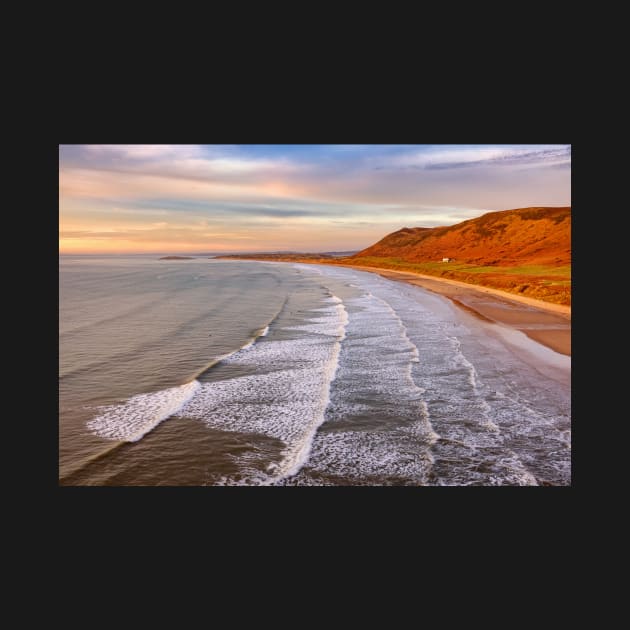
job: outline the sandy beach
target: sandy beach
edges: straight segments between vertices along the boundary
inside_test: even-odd
[[[342,265],[379,274],[386,278],[418,286],[447,297],[460,307],[483,319],[509,326],[521,331],[534,340],[559,353],[571,356],[571,307],[541,301],[482,286],[477,287],[463,282],[407,272],[403,272],[356,265]]]

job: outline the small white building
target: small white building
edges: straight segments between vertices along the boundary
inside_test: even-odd
[[[442,262],[447,263],[453,261],[453,259],[452,258],[444,257],[442,260]]]

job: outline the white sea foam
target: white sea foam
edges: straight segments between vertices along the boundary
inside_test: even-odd
[[[379,484],[399,483],[426,484],[432,463],[431,446],[439,437],[432,429],[426,404],[422,397],[423,390],[416,385],[411,375],[411,364],[418,360],[418,350],[407,336],[403,323],[387,302],[369,293],[346,301],[352,308],[345,330],[347,335],[341,349],[337,378],[333,384],[330,403],[326,410],[327,430],[319,431],[314,437],[311,455],[304,469],[296,477],[282,481],[283,485],[301,484],[312,485],[332,483]]]
[[[239,351],[245,350],[253,346],[255,342],[255,338],[251,338],[253,339],[248,340],[241,348]],[[224,358],[228,358],[226,357],[231,355],[224,355]]]
[[[517,486],[535,486],[539,485],[535,476],[525,467],[519,456],[508,448],[504,448],[498,453],[481,461],[475,455],[466,458],[456,467],[452,467],[452,473],[437,480],[435,485],[446,486],[467,486],[471,485],[500,486],[506,485]],[[451,457],[457,456],[452,452]]]
[[[496,325],[469,320],[445,299],[418,288],[371,278],[361,272],[353,272],[361,279],[360,286],[388,303],[401,320],[407,335],[417,349],[419,361],[412,363],[413,380],[424,390],[422,397],[428,406],[432,427],[441,436],[431,449],[435,462],[429,482],[444,485],[535,485],[540,481],[563,484],[570,482],[570,392],[568,380],[559,387],[557,381],[570,373],[570,360],[551,352],[530,350],[537,345],[520,333],[498,330]],[[374,337],[360,341],[371,348],[370,356],[383,356],[387,346]],[[339,407],[338,417],[352,416],[351,407]],[[553,382],[540,377],[541,372],[547,377],[554,369],[557,373]],[[341,368],[336,382],[343,383],[346,372]],[[349,340],[354,340],[357,332],[348,325]],[[383,388],[376,386],[373,393],[379,398],[383,396]],[[369,369],[375,364],[366,359],[362,369]],[[346,280],[352,276],[344,270],[338,276]],[[311,470],[314,454],[304,473]],[[336,409],[334,398],[330,410]],[[342,351],[341,364],[343,369],[344,355]],[[367,379],[376,380],[367,373]]]
[[[560,364],[555,353],[540,351],[535,359],[506,342],[517,336],[524,349],[538,346],[519,332],[502,334],[498,326],[464,317],[454,308],[451,315],[436,310],[431,302],[426,302],[422,291],[411,288],[404,299],[394,286],[383,290],[383,295],[395,308],[409,329],[409,335],[420,350],[420,363],[414,366],[414,378],[425,390],[433,427],[443,437],[434,447],[436,483],[450,485],[484,484],[533,485],[540,480],[562,484],[570,483],[570,388],[558,385]],[[557,377],[552,381],[540,376],[555,369]],[[433,303],[440,296],[432,296]]]
[[[96,435],[111,440],[133,442],[137,441],[163,421],[176,413],[193,397],[200,387],[200,383],[194,380],[187,384],[151,393],[140,394],[132,397],[124,403],[104,407],[103,412],[95,418],[88,422],[87,426]]]
[[[122,403],[104,407],[102,413],[87,423],[88,429],[96,435],[112,440],[134,442],[139,440],[162,422],[177,413],[199,390],[200,384],[197,380],[193,381],[184,385],[155,392],[136,395]],[[240,348],[232,352],[217,357],[208,365],[204,369],[233,357],[240,355],[245,351],[253,347],[258,339],[267,335],[270,326],[266,326],[258,335],[250,339]]]
[[[327,286],[333,293],[351,277],[365,294],[359,298],[326,297],[303,323],[283,329],[303,332],[299,339],[274,340],[272,336],[220,358],[226,365],[243,366],[248,375],[202,383],[174,413],[199,419],[210,426],[221,430],[264,435],[280,441],[272,458],[236,456],[240,473],[213,481],[229,485],[276,484],[286,485],[350,483],[354,484],[535,485],[540,482],[570,484],[570,388],[541,377],[537,362],[545,363],[549,369],[570,373],[570,360],[550,351],[530,352],[535,344],[521,333],[499,330],[496,326],[459,317],[459,311],[443,298],[363,272],[330,268],[319,269],[300,265],[304,281]],[[118,428],[116,417],[123,405],[101,427],[115,439],[127,430]],[[122,420],[134,410],[129,406]],[[347,296],[348,288],[338,291]]]
[[[279,461],[269,464],[266,471],[250,471],[246,478],[249,484],[273,484],[296,473],[307,461],[315,433],[324,420],[324,413],[330,399],[330,385],[336,374],[341,341],[347,316],[342,301],[328,299],[334,303],[327,307],[327,316],[315,318],[318,326],[327,329],[327,335],[335,338],[309,337],[293,340],[270,341],[255,345],[226,359],[225,364],[257,366],[262,372],[203,384],[198,392],[181,410],[181,414],[201,420],[209,426],[226,431],[261,434],[281,440],[285,445]],[[242,478],[233,483],[243,483]],[[227,477],[224,482],[230,484]]]
[[[314,440],[311,455],[306,468],[293,479],[286,480],[283,485],[326,485],[340,482],[344,485],[424,485],[428,483],[428,477],[434,460],[430,449],[423,443],[408,429],[400,429],[396,431],[347,431],[319,432]]]
[[[362,272],[335,269],[334,275],[341,280],[358,279],[360,288],[388,303],[404,328],[404,332],[417,350],[419,361],[411,361],[411,376],[421,390],[421,400],[427,405],[431,426],[440,435],[430,448],[434,464],[422,460],[423,442],[410,439],[411,452],[402,450],[404,428],[388,426],[398,415],[405,416],[418,406],[411,389],[401,387],[401,330],[386,324],[388,316],[377,302],[365,302],[358,314],[351,308],[349,323],[327,417],[330,423],[339,422],[339,431],[327,423],[315,438],[311,459],[301,472],[286,483],[306,484],[353,483],[427,483],[441,485],[536,485],[542,482],[565,485],[571,480],[570,441],[570,359],[540,346],[521,333],[497,325],[472,320],[441,296],[430,294],[420,288],[393,283]],[[381,423],[381,429],[364,431],[372,416]],[[388,400],[395,391],[399,408]],[[396,463],[399,455],[404,465]]]
[[[293,267],[297,270],[303,272],[307,272],[311,274],[323,275],[323,271],[316,266],[312,265],[301,264],[293,264]]]

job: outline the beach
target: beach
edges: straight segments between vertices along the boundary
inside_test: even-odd
[[[58,144],[58,293],[57,406],[58,486],[197,487],[212,502],[216,487],[406,486],[428,518],[432,514],[423,487],[572,485],[572,188],[570,144],[196,144]]]
[[[388,271],[349,268],[344,265],[246,261],[156,260],[149,256],[60,259],[59,481],[61,485],[212,485],[413,485],[569,485],[571,476],[570,359],[515,331],[529,325],[528,332],[557,335],[552,326],[570,326],[568,319],[548,320],[561,315],[503,301],[501,297],[432,279],[434,289],[453,288],[449,300],[427,289],[429,280]],[[487,319],[509,321],[514,326],[488,324]]]
[[[350,267],[375,273],[389,279],[421,287],[448,298],[460,307],[483,319],[508,326],[518,330],[537,342],[559,353],[571,356],[571,306],[549,303],[495,289],[468,284],[463,282],[408,272],[402,272],[365,266],[343,264],[343,267]]]

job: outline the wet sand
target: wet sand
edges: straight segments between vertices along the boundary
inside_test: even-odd
[[[532,339],[559,353],[571,356],[571,307],[549,303],[482,286],[476,287],[467,283],[407,272],[403,272],[356,265],[343,265],[343,267],[350,267],[375,273],[392,280],[404,282],[424,288],[449,298],[460,307],[487,321],[491,321],[512,327],[524,333]]]

